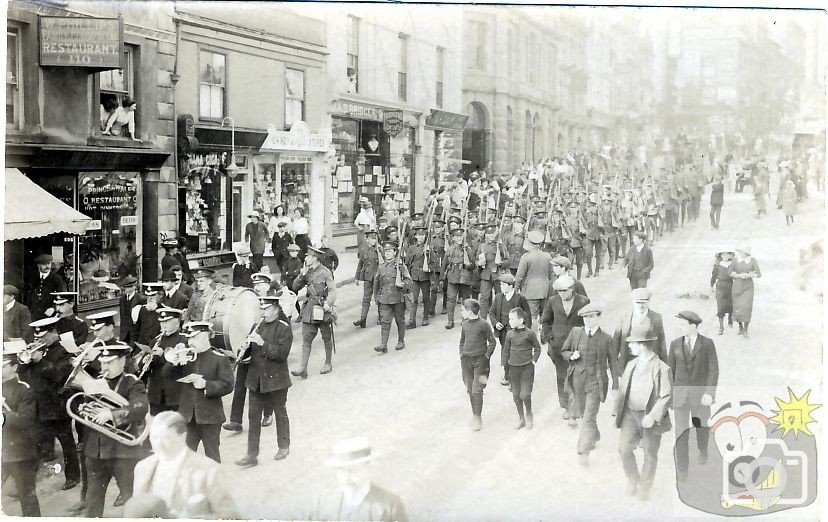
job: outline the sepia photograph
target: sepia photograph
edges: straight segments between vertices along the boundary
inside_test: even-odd
[[[7,0],[4,179],[1,517],[427,522],[654,521],[756,517],[763,520],[819,521],[827,507],[818,478],[825,451],[824,282],[827,10],[816,3],[614,5],[441,2]]]

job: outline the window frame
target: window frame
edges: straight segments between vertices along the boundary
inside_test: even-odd
[[[400,56],[398,75],[398,95],[399,101],[407,102],[408,72],[409,37],[409,36],[403,33],[399,33],[398,37]]]
[[[119,136],[110,136],[102,134],[101,124],[99,110],[101,103],[101,95],[105,93],[112,94],[118,97],[127,96],[137,103],[137,84],[135,74],[135,70],[136,56],[139,56],[139,46],[133,44],[125,43],[123,47],[123,53],[126,55],[123,60],[124,67],[121,70],[125,71],[124,78],[126,84],[126,89],[122,91],[113,89],[102,89],[101,84],[102,74],[107,73],[111,73],[114,69],[98,72],[94,74],[93,79],[94,99],[97,101],[95,107],[98,111],[93,119],[93,134],[96,136],[110,138],[119,138]],[[138,136],[140,127],[140,120],[141,106],[140,104],[134,114],[135,120],[136,137]]]
[[[355,94],[359,93],[360,78],[359,65],[359,48],[360,26],[360,18],[353,15],[348,15],[348,25],[346,31],[346,77],[348,68],[353,68],[356,77]]]
[[[299,119],[297,121],[304,121],[305,117],[306,87],[306,70],[293,67],[285,67],[285,100],[284,111],[285,109],[284,124],[285,130],[289,130],[294,122],[288,122],[288,101],[299,101],[301,109]],[[289,72],[299,73],[301,75],[302,87],[301,97],[290,96],[288,92],[288,78]]]
[[[23,29],[22,25],[9,20],[7,24],[7,42],[10,35],[14,34],[15,40],[15,62],[16,60],[15,82],[12,84],[8,82],[8,74],[6,84],[7,94],[7,98],[9,85],[14,85],[17,91],[14,100],[13,123],[6,123],[6,132],[22,130],[24,123],[24,98],[23,94],[24,84],[22,76],[22,48],[21,41]],[[7,73],[9,72],[7,63]]]
[[[444,82],[445,60],[445,48],[437,45],[436,50],[436,69],[435,96],[435,104],[437,108],[443,108],[444,100]]]
[[[200,121],[221,122],[228,114],[228,53],[210,47],[198,47],[197,76],[198,74],[197,87],[198,119]],[[201,112],[201,86],[204,85],[216,86],[216,84],[202,82],[201,77],[201,71],[202,57],[204,53],[208,53],[212,55],[221,55],[224,59],[224,71],[222,89],[222,110],[221,115],[217,117],[213,116],[204,116]]]

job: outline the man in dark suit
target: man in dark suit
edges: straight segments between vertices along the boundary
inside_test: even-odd
[[[264,321],[250,337],[250,359],[245,383],[250,394],[248,445],[246,456],[235,463],[243,467],[256,466],[259,449],[262,413],[269,405],[275,414],[278,448],[273,460],[282,460],[288,456],[290,441],[290,428],[286,405],[287,395],[291,382],[287,359],[291,349],[293,338],[289,321],[282,311],[279,301],[282,292],[280,289],[274,296],[259,296]]]
[[[66,291],[66,284],[62,278],[52,270],[52,257],[47,254],[41,254],[34,259],[38,267],[38,271],[37,278],[29,283],[26,293],[25,303],[31,312],[32,320],[37,320],[47,316],[47,310],[52,309],[52,292],[61,292]]]
[[[185,274],[182,268],[182,266],[177,264],[172,266],[171,270],[176,277],[176,279],[173,290],[180,292],[186,299],[188,303],[191,297],[194,292],[194,288],[185,281]]]
[[[627,363],[633,358],[626,339],[634,328],[641,328],[656,338],[654,350],[662,361],[667,362],[667,352],[666,339],[661,315],[648,307],[652,294],[647,288],[639,288],[631,292],[633,306],[632,310],[624,313],[613,334],[613,344],[617,357],[619,370],[625,368]]]
[[[33,339],[33,334],[29,324],[32,320],[28,307],[18,302],[17,298],[19,294],[19,290],[15,287],[11,285],[4,285],[3,295],[4,311],[4,318],[3,341],[7,341],[13,338],[23,338],[27,343],[31,343]]]
[[[146,298],[137,292],[137,281],[135,277],[128,276],[117,282],[122,289],[122,294],[119,300],[119,311],[120,323],[119,340],[128,343],[134,342],[137,338],[137,333],[135,330],[135,323],[133,320],[133,310],[138,307],[146,303]]]
[[[627,276],[630,282],[631,289],[644,288],[647,286],[647,281],[654,266],[652,251],[645,243],[646,237],[646,232],[638,231],[633,234],[633,245],[627,252],[624,261],[624,263],[627,268]]]
[[[678,480],[686,480],[689,460],[689,439],[691,431],[695,431],[699,455],[698,460],[701,465],[707,463],[708,453],[710,406],[714,401],[719,372],[717,355],[714,343],[711,339],[698,333],[698,326],[702,320],[694,311],[683,311],[678,314],[684,335],[671,342],[668,363],[673,373],[673,403],[676,432],[675,448]],[[688,419],[692,422],[692,426],[696,430],[691,430]]]
[[[562,276],[555,280],[553,287],[556,295],[548,300],[544,309],[541,321],[542,332],[541,336],[542,342],[548,345],[547,352],[555,366],[559,404],[564,411],[563,418],[568,420],[569,416],[567,409],[569,405],[569,397],[564,385],[569,364],[563,357],[562,352],[563,345],[572,328],[584,325],[583,318],[578,315],[578,311],[589,303],[589,299],[574,292],[574,279],[569,276]]]
[[[74,341],[76,346],[80,346],[87,341],[89,331],[85,322],[74,314],[74,307],[77,296],[77,292],[57,292],[53,294],[54,298],[54,306],[56,310],[57,317],[60,319],[57,324],[57,333],[61,335],[68,332],[72,332]]]
[[[162,273],[161,280],[160,280],[163,286],[164,293],[161,299],[160,304],[163,306],[176,309],[186,309],[189,301],[189,299],[183,295],[181,291],[177,290],[178,284],[178,278],[172,270],[169,270]]]
[[[223,354],[211,349],[210,342],[212,327],[208,321],[198,321],[185,324],[183,335],[188,338],[188,346],[198,352],[195,361],[187,362],[179,372],[181,376],[190,376],[192,380],[181,387],[178,412],[187,420],[187,446],[196,452],[199,442],[203,443],[205,455],[217,462],[221,462],[219,449],[221,424],[226,420],[221,397],[232,392],[234,379],[230,360]]]
[[[582,418],[577,448],[579,463],[583,466],[588,465],[588,455],[600,438],[596,419],[598,413],[599,403],[606,400],[609,385],[607,375],[608,369],[612,378],[612,390],[618,389],[618,373],[616,367],[615,353],[612,347],[612,338],[600,328],[599,322],[602,311],[597,305],[590,303],[581,308],[577,314],[583,318],[585,327],[573,327],[562,348],[562,358],[569,363],[566,385],[570,391],[569,426],[577,426],[577,418]]]

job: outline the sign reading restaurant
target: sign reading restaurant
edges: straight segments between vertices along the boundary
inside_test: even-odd
[[[39,27],[40,66],[86,67],[98,69],[114,69],[123,67],[123,24],[121,19],[116,18],[51,17],[41,16]]]

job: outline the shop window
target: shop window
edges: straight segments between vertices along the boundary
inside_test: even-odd
[[[134,48],[127,46],[124,53],[122,69],[114,69],[101,72],[97,74],[97,83],[99,94],[100,122],[100,131],[104,134],[116,136],[129,136],[133,135],[137,138],[134,104]]]
[[[199,118],[221,120],[225,115],[226,66],[226,55],[201,50],[199,61]]]
[[[230,241],[227,235],[227,195],[226,178],[219,169],[224,164],[225,154],[193,154],[186,160],[187,174],[183,182],[183,190],[179,197],[183,200],[183,230],[188,239],[188,249],[193,252],[217,251],[228,247]]]
[[[304,82],[304,71],[291,69],[287,69],[285,77],[285,128],[289,130],[293,123],[304,120],[304,99],[305,95]]]
[[[357,94],[359,87],[358,77],[359,75],[359,19],[353,16],[349,16],[347,30],[347,61],[346,72],[348,79],[348,87],[347,92],[353,94]]]
[[[298,208],[302,209],[305,219],[309,216],[310,163],[282,163],[281,168],[282,203],[289,215],[293,218],[293,212]]]
[[[116,299],[121,295],[116,281],[128,275],[139,277],[139,257],[137,249],[140,239],[138,232],[138,211],[140,176],[137,172],[85,172],[80,174],[78,180],[78,210],[93,219],[86,232],[78,241],[77,279],[80,304]]]
[[[18,27],[7,27],[7,67],[6,90],[6,109],[7,129],[19,129],[21,124],[22,104],[22,87],[20,75],[20,36]]]

